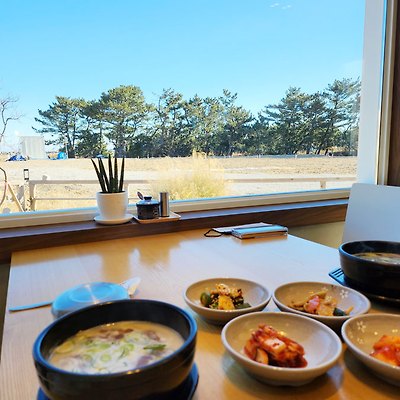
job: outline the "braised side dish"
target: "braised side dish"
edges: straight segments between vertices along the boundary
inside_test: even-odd
[[[393,336],[383,335],[379,340],[379,341],[375,343],[373,347],[374,351],[370,355],[375,358],[386,363],[390,364],[394,366],[400,367],[400,336]]]
[[[216,289],[209,292],[203,292],[200,296],[200,300],[202,305],[209,308],[221,310],[232,310],[246,308],[250,307],[249,303],[244,302],[243,294],[241,288],[232,288],[222,283],[218,283],[220,284],[216,284]]]
[[[69,338],[53,350],[48,361],[58,368],[73,372],[85,374],[97,374],[114,373],[142,367],[155,362],[169,355],[183,344],[183,339],[175,330],[160,324],[138,321],[122,321],[117,323],[102,325],[81,331]]]
[[[299,344],[293,340],[281,334],[272,327],[264,324],[260,324],[257,330],[252,332],[251,337],[246,343],[244,349],[245,354],[251,359],[260,363],[275,366],[293,368],[299,368],[307,366],[307,362],[304,356],[304,348]]]
[[[297,310],[312,314],[323,316],[342,316],[349,315],[353,308],[353,307],[348,308],[347,310],[343,310],[337,307],[337,299],[330,295],[328,295],[328,291],[329,290],[326,289],[313,293],[312,293],[306,298],[299,301],[292,301],[289,307],[293,308]]]

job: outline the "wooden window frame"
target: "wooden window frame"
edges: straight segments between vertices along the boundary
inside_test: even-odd
[[[99,225],[92,221],[4,229],[0,230],[0,263],[10,263],[12,252],[19,251],[90,242],[181,231],[192,229],[208,229],[214,227],[235,225],[258,222],[278,223],[290,227],[310,225],[333,222],[344,221],[347,208],[348,198],[263,206],[241,207],[203,211],[194,211],[181,213],[181,220],[154,224],[140,224],[134,221],[120,225]]]
[[[400,110],[400,34],[400,7],[397,7],[396,14],[395,42],[394,47],[395,56],[394,54],[393,76],[392,93],[391,114],[389,151],[388,170],[387,185],[400,186]]]

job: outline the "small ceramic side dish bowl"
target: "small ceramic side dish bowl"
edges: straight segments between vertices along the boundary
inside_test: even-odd
[[[270,300],[271,294],[269,290],[260,283],[244,279],[228,278],[212,278],[193,283],[188,287],[184,293],[184,298],[187,305],[201,317],[208,322],[214,324],[222,325],[234,318],[241,315],[263,310]],[[204,306],[200,300],[202,293],[211,291],[216,289],[216,285],[221,283],[226,285],[232,289],[242,289],[244,302],[248,303],[251,307],[231,310],[224,310],[214,309]]]
[[[342,329],[342,336],[349,349],[354,355],[359,360],[377,376],[386,381],[400,387],[400,367],[388,364],[369,355],[373,352],[373,345],[380,340],[383,335],[394,336],[400,337],[400,315],[386,314],[375,314],[361,315],[353,318],[343,324]]]
[[[343,323],[350,318],[368,312],[371,305],[367,297],[360,293],[352,289],[338,285],[324,282],[295,282],[285,284],[277,288],[273,294],[273,299],[278,308],[283,311],[297,314],[315,319],[323,323],[336,331],[340,330]],[[337,300],[337,308],[343,311],[351,309],[348,315],[336,316],[327,316],[310,313],[293,308],[293,303],[300,303],[306,300],[311,294],[327,290],[327,294]]]
[[[282,312],[258,312],[241,316],[231,321],[223,328],[221,336],[224,347],[234,360],[240,364],[250,375],[263,382],[274,385],[300,386],[308,383],[329,370],[337,361],[341,354],[342,344],[339,338],[330,328],[315,320],[298,315]],[[261,323],[270,326],[284,336],[295,341],[304,348],[304,357],[307,362],[307,366],[294,368],[273,366],[260,363],[251,359],[245,354],[244,347],[252,332],[256,330]]]

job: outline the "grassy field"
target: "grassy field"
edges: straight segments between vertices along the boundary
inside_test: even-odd
[[[129,187],[131,202],[135,202],[136,191],[154,195],[163,190],[169,191],[174,199],[249,194],[258,194],[319,189],[319,182],[255,183],[234,183],[233,179],[264,178],[280,177],[282,178],[327,176],[355,177],[357,157],[290,156],[211,158],[196,156],[187,158],[127,159],[125,179],[134,179],[157,180],[156,184]],[[67,180],[75,182],[54,186],[49,185],[37,187],[36,197],[73,197],[73,201],[59,201],[47,200],[37,201],[37,210],[94,206],[94,201],[78,200],[78,197],[94,197],[99,188],[99,184],[89,185],[79,185],[79,180],[96,180],[94,169],[89,159],[70,159],[68,160],[32,160],[16,162],[0,161],[0,165],[6,172],[10,184],[16,193],[19,185],[23,185],[24,169],[28,169],[30,180],[39,180],[46,176],[48,180]],[[6,208],[17,212],[15,204],[7,198],[0,209],[1,213]],[[350,186],[351,180],[347,182],[336,182],[328,183],[327,188]],[[4,190],[3,184],[0,188],[0,201]]]

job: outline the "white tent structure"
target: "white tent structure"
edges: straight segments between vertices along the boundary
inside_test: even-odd
[[[48,158],[46,154],[44,140],[43,136],[20,136],[20,146],[21,152],[20,150],[21,155],[27,159],[46,159]]]

